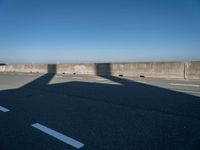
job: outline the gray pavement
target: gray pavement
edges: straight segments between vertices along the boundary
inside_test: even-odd
[[[79,75],[46,74],[20,73],[0,73],[0,147],[2,150],[35,149],[41,150],[48,149],[52,150],[65,149],[86,149],[90,150],[99,149],[112,150],[110,149],[143,150],[165,149],[168,150],[177,149],[183,150],[200,149],[200,80],[181,80],[126,77],[101,76]]]

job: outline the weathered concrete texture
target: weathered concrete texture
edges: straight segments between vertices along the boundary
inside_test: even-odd
[[[163,78],[174,78],[185,79],[183,78],[190,79],[200,79],[200,61],[196,62],[150,62],[128,63],[108,63],[86,64],[61,64],[57,65],[53,64],[45,65],[46,64],[38,65],[16,65],[0,66],[0,72],[33,72],[44,73],[75,74],[79,74],[100,75],[112,75],[117,76],[121,75],[126,76],[142,76],[146,77]]]
[[[47,66],[49,65],[45,65],[39,64],[37,65],[14,65],[0,66],[0,72],[27,72],[42,73],[47,73],[48,71]]]
[[[143,76],[147,77],[166,78],[183,78],[184,76],[184,63],[180,62],[166,62],[168,63],[162,62],[150,62],[146,63],[127,63],[123,64],[121,63],[112,65],[112,71],[113,75],[121,75],[119,74],[126,76]]]
[[[200,79],[200,61],[194,61],[192,62],[186,62],[185,65],[185,78],[188,79]]]
[[[58,65],[57,66],[57,71],[55,72],[59,73],[72,74],[85,74],[94,75],[95,73],[95,68],[94,66],[96,65],[92,64],[60,64]]]

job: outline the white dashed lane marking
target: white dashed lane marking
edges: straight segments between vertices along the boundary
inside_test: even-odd
[[[4,107],[0,106],[0,111],[5,112],[11,111],[10,110]]]
[[[82,80],[84,78],[80,77],[71,77],[74,79]]]
[[[42,125],[38,123],[34,123],[36,124],[32,124],[32,128],[33,127],[53,137],[61,141],[74,147],[78,149],[82,148],[84,145],[84,144],[70,137],[64,135],[56,131]]]
[[[170,83],[170,85],[181,86],[196,87],[200,87],[200,85],[192,84],[182,84],[174,83]]]
[[[100,78],[96,78],[95,80],[102,81],[106,81],[107,79]]]
[[[137,82],[146,84],[148,82],[144,81],[135,81]]]

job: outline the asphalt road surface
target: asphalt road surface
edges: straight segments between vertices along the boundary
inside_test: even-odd
[[[77,149],[88,150],[200,150],[200,81],[196,80],[175,80],[127,77],[76,75],[34,74],[27,73],[0,73],[0,150],[73,150]]]

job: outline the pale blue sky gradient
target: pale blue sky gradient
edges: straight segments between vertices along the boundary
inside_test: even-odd
[[[0,0],[0,60],[9,63],[69,63],[92,62],[116,62],[139,61],[163,61],[200,60],[200,0],[107,0]]]

